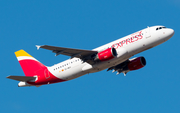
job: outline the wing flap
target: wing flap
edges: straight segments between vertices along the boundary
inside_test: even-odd
[[[20,76],[15,76],[9,75],[11,76],[5,77],[7,78],[19,81],[24,81],[24,82],[32,80],[35,80],[37,78],[35,77]]]

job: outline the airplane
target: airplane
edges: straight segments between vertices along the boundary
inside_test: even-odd
[[[11,75],[7,77],[7,78],[19,81],[18,85],[19,87],[30,86],[34,86],[39,87],[39,86],[71,80],[86,74],[97,72],[107,69],[107,71],[117,72],[117,74],[123,73],[126,77],[127,72],[140,69],[146,65],[146,59],[142,56],[130,59],[134,55],[154,47],[163,43],[169,39],[175,34],[173,29],[158,25],[156,26],[148,27],[139,31],[104,45],[96,48],[92,50],[88,50],[68,48],[60,47],[45,45],[40,46],[36,45],[37,49],[41,49],[39,48],[50,50],[55,53],[55,56],[61,55],[59,54],[70,56],[70,58],[60,63],[56,64],[52,66],[46,66],[33,57],[29,54],[23,50],[16,51],[15,54],[21,66],[25,76],[15,76]]]

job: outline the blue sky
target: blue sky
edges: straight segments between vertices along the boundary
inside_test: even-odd
[[[51,1],[43,0],[33,0],[29,1],[21,0],[17,1],[11,0],[0,0],[0,42],[1,54],[0,65],[1,69],[0,84],[1,88],[0,99],[0,112],[3,113],[9,112],[28,113],[36,113],[40,112],[47,113],[68,113],[72,112],[77,113],[81,112],[86,113],[99,112],[110,113],[156,113],[160,112],[167,113],[171,112],[176,113],[180,113],[180,91],[179,60],[180,56],[179,52],[180,42],[179,36],[180,36],[179,28],[180,24],[180,2],[177,0],[148,0],[144,1],[140,0],[71,0],[55,0]],[[169,40],[161,45],[136,55],[134,56],[144,56],[147,61],[147,65],[140,70],[129,72],[125,78],[123,74],[117,75],[114,73],[103,71],[83,76],[79,78],[66,82],[43,86],[38,88],[34,87],[27,87],[21,88],[17,87],[18,82],[5,78],[9,75],[20,75],[25,76],[14,54],[14,52],[22,48],[44,64],[50,66],[69,58],[69,57],[61,55],[55,57],[51,51],[41,49],[37,50],[35,45],[51,45],[63,47],[67,47],[92,50],[92,49],[132,33],[147,27],[148,26],[152,26],[156,25],[164,25],[164,26],[175,29],[175,35]]]

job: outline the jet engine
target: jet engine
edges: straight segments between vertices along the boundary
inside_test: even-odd
[[[102,51],[98,53],[96,54],[98,55],[96,55],[94,60],[97,61],[106,61],[112,59],[117,56],[117,53],[115,48],[109,48],[107,49]]]
[[[136,57],[138,58],[131,59],[129,62],[127,66],[130,71],[135,70],[137,70],[145,66],[146,65],[146,61],[144,57]]]
[[[112,70],[113,70],[113,72],[117,71],[117,74],[120,74],[121,72],[125,74],[124,75],[126,75],[126,73],[130,71],[137,70],[145,66],[146,65],[146,61],[144,57],[138,57],[136,58],[135,58],[127,60],[124,62],[120,64],[115,66],[108,69],[107,71]]]

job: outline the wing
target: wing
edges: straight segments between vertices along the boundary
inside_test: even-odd
[[[87,62],[91,64],[94,63],[92,59],[94,57],[92,56],[98,53],[97,51],[87,50],[78,49],[68,48],[60,47],[45,45],[41,46],[36,46],[38,49],[41,48],[49,50],[53,50],[51,51],[57,54],[55,56],[59,55],[60,54],[70,56],[71,58],[76,57],[82,59],[82,60]]]
[[[117,75],[121,73],[124,73],[124,76],[126,76],[126,73],[130,71],[127,69],[127,64],[128,66],[129,59],[115,66],[108,68],[108,70],[106,71],[113,70],[112,72],[118,71],[117,72],[116,76]]]
[[[13,76],[9,75],[11,76],[5,77],[7,78],[19,81],[26,81],[35,80],[37,78],[35,77],[20,76]]]

